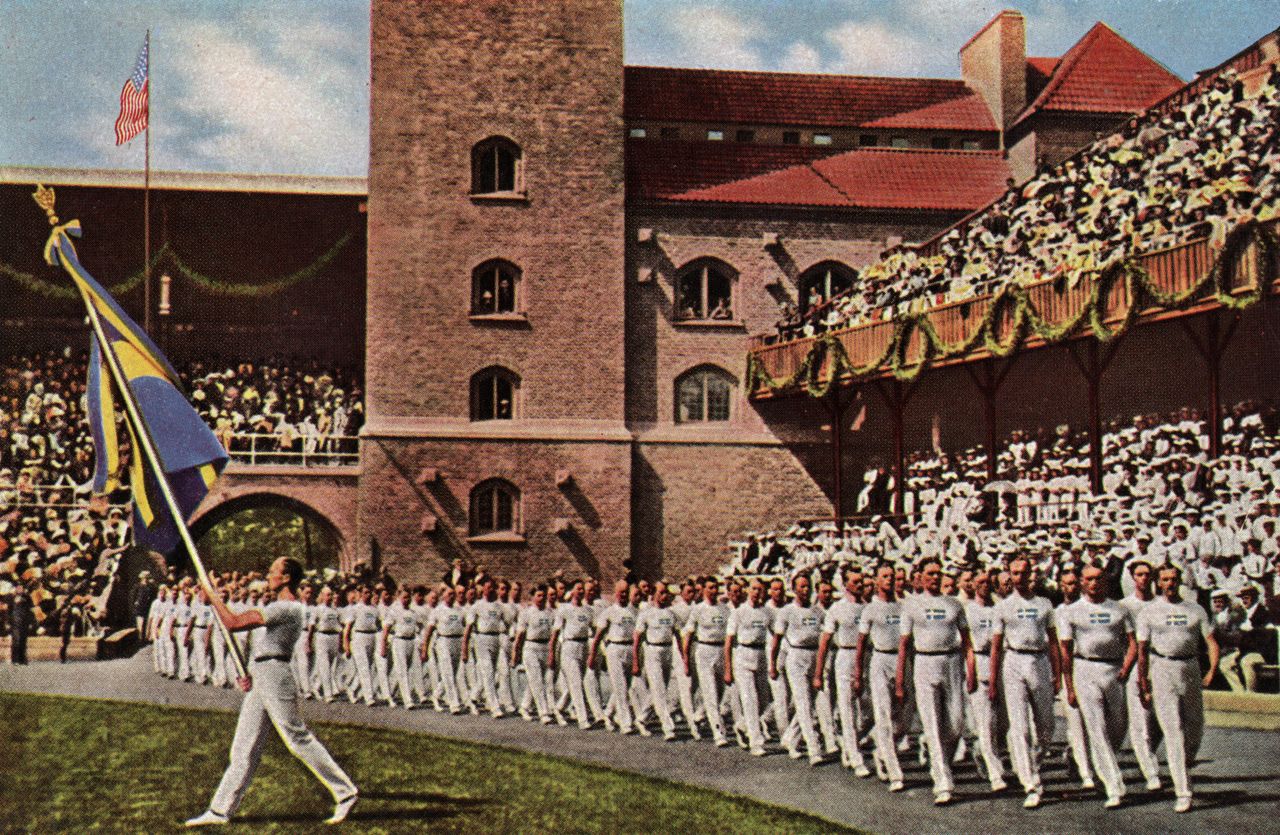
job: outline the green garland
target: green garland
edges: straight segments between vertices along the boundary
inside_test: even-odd
[[[1256,304],[1275,277],[1276,257],[1280,242],[1272,228],[1251,220],[1232,231],[1210,269],[1184,292],[1163,292],[1136,257],[1112,264],[1097,275],[1085,304],[1072,316],[1059,324],[1048,321],[1036,308],[1026,287],[1006,284],[991,301],[975,329],[956,343],[944,342],[926,311],[897,315],[883,354],[865,367],[855,367],[849,359],[841,341],[830,332],[818,336],[794,375],[782,380],[774,379],[754,353],[748,355],[746,381],[752,392],[761,388],[778,393],[802,387],[812,397],[824,397],[840,378],[865,379],[886,370],[897,380],[912,382],[934,359],[961,356],[981,346],[994,356],[1007,357],[1022,347],[1030,334],[1052,344],[1063,341],[1087,323],[1094,337],[1106,343],[1128,331],[1144,308],[1152,306],[1181,311],[1208,297],[1235,311]],[[1258,245],[1262,272],[1260,279],[1245,293],[1233,294],[1234,268],[1241,253],[1252,244]],[[1112,291],[1124,287],[1129,303],[1122,318],[1112,326],[1106,322],[1106,302]],[[914,359],[907,356],[911,336],[920,333],[920,352]],[[1010,311],[1007,333],[998,333],[997,322],[1006,309]],[[825,384],[819,379],[825,357],[830,356],[831,371]]]
[[[187,280],[197,289],[208,294],[244,298],[261,298],[273,295],[319,275],[354,238],[354,233],[349,231],[340,237],[329,249],[310,264],[284,277],[260,284],[233,283],[219,280],[198,272],[186,264],[167,242],[152,257],[150,267],[152,273],[167,259],[179,276]],[[0,261],[0,275],[45,298],[63,300],[75,300],[80,297],[74,287],[47,281],[29,273],[21,271]],[[144,280],[145,271],[140,269],[118,283],[106,288],[112,296],[120,297],[137,288]]]
[[[341,237],[325,252],[309,265],[281,278],[261,284],[235,283],[221,281],[205,275],[188,266],[174,251],[169,254],[176,272],[199,289],[209,294],[245,298],[262,298],[281,292],[293,286],[313,278],[325,269],[354,236],[352,232],[347,232]]]

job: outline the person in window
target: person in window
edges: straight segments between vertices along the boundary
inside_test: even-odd
[[[495,312],[494,301],[494,296],[492,292],[488,290],[484,290],[480,296],[477,313],[487,314]]]
[[[498,401],[496,416],[499,419],[511,419],[512,415],[511,400],[503,398]]]
[[[715,305],[709,314],[709,318],[720,320],[728,320],[732,318],[731,310],[728,304],[728,298],[722,297],[717,300]]]
[[[498,287],[497,308],[497,312],[514,312],[515,308],[514,297],[514,288],[510,278],[504,275],[500,278]]]
[[[807,304],[809,309],[815,308],[821,305],[824,301],[823,295],[816,286],[810,288]]]

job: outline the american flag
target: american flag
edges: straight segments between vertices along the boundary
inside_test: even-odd
[[[120,113],[115,123],[116,144],[120,145],[128,141],[147,128],[149,111],[148,90],[149,33],[138,56],[133,73],[125,82],[121,92]]]

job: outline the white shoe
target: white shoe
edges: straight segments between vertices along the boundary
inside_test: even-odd
[[[212,810],[207,810],[199,816],[185,820],[185,827],[192,828],[205,826],[224,825],[229,823],[229,817],[217,813]]]
[[[677,738],[676,734],[673,730],[669,730],[664,732],[663,739],[667,741],[675,741]]]
[[[853,771],[855,775],[860,778],[867,778],[871,776],[871,771],[867,768],[865,764],[859,764],[854,767]]]
[[[762,757],[766,756],[766,750],[762,747],[752,747],[749,751],[750,755],[756,757]]]
[[[564,716],[558,711],[554,713],[554,720],[557,725],[562,727],[567,726],[568,723]]]
[[[1121,805],[1122,799],[1119,795],[1110,795],[1104,803],[1104,808],[1111,809],[1117,808]]]
[[[1034,791],[1027,794],[1023,804],[1024,808],[1029,809],[1034,809],[1040,806],[1042,794],[1038,791]]]
[[[646,725],[642,723],[638,723],[636,726],[636,730],[641,737],[645,737],[647,738],[652,736],[651,732]]]
[[[727,747],[730,743],[726,737],[723,736],[715,738],[714,742],[715,746],[720,748]]]
[[[815,767],[823,764],[825,760],[823,756],[819,754],[809,756],[809,764]]]
[[[603,719],[604,726],[607,731],[612,732],[616,730],[616,726],[612,720],[609,716],[605,716]]]
[[[519,712],[519,716],[524,720],[528,722],[533,721],[533,717],[531,713],[526,709],[520,709]]]
[[[797,747],[792,746],[787,748],[788,755],[790,759],[795,760],[801,759],[803,755],[801,751]]]
[[[951,793],[943,791],[935,795],[934,800],[934,804],[938,806],[946,805],[950,803],[952,798]]]
[[[696,723],[696,722],[689,726],[689,731],[691,739],[696,741],[701,739],[701,734]]]
[[[1148,791],[1157,792],[1161,790],[1162,786],[1158,777],[1154,777],[1146,782],[1146,787]]]
[[[1094,790],[1096,787],[1095,781],[1091,777],[1087,777],[1083,779],[1081,784],[1083,789],[1088,790]]]
[[[353,806],[355,805],[359,798],[359,794],[352,794],[351,796],[337,803],[333,813],[325,822],[328,824],[337,824],[343,822],[347,817]]]
[[[1184,813],[1190,811],[1192,807],[1192,799],[1189,795],[1185,797],[1178,797],[1175,803],[1174,810],[1178,813]]]
[[[551,725],[554,721],[552,717],[548,715],[543,715],[540,719],[541,724],[546,725]]]
[[[889,783],[888,792],[901,792],[904,788],[904,783],[900,780],[895,780]]]

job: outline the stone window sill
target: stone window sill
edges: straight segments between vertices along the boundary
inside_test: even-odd
[[[469,315],[470,321],[477,323],[482,323],[508,325],[516,325],[527,326],[529,323],[527,315],[521,312],[516,313],[473,313]]]
[[[524,546],[527,542],[523,535],[512,531],[500,531],[470,536],[465,540],[470,544],[484,546]]]
[[[523,192],[494,192],[490,193],[473,193],[468,195],[473,202],[480,203],[488,203],[527,204],[530,202],[527,194]]]

